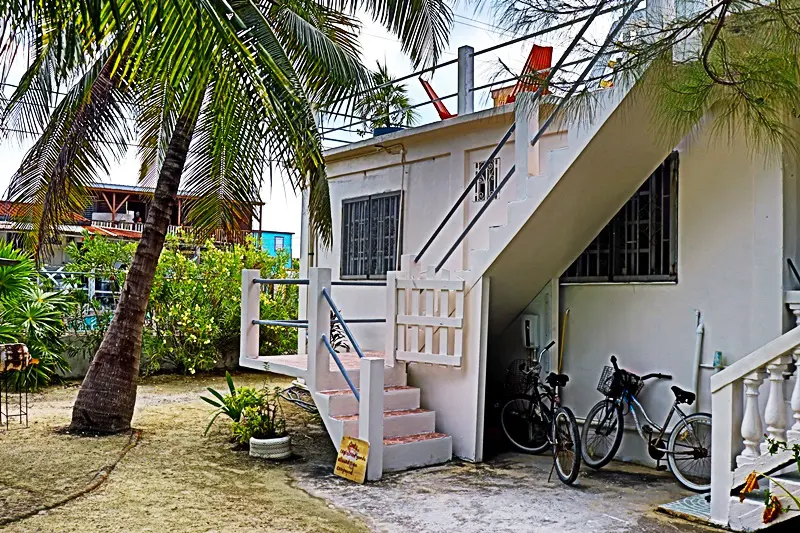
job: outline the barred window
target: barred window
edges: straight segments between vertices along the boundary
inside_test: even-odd
[[[284,237],[282,236],[275,236],[274,241],[274,248],[277,252],[284,249]]]
[[[400,192],[396,192],[343,201],[341,274],[341,278],[384,278],[388,271],[397,270],[400,196]]]
[[[484,202],[493,193],[497,186],[500,172],[500,157],[491,160],[484,173],[475,183],[474,198],[474,202]],[[475,162],[474,172],[473,176],[477,175],[486,160]]]
[[[677,281],[677,212],[678,152],[673,152],[655,171],[568,269],[562,277],[562,282],[620,282]]]

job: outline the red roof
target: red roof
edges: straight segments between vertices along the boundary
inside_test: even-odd
[[[32,204],[20,202],[0,201],[0,216],[3,216],[13,220],[23,219],[27,217]],[[66,222],[81,224],[88,224],[89,220],[77,213],[73,213]]]
[[[90,233],[104,236],[131,239],[141,239],[141,233],[136,231],[117,228],[102,227],[94,226],[89,226],[85,229]]]

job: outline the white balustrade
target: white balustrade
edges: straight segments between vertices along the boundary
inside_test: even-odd
[[[786,431],[786,402],[784,392],[784,373],[792,359],[791,356],[781,356],[770,363],[767,367],[770,383],[768,400],[765,409],[765,414],[764,419],[767,425],[767,436],[771,439],[777,441],[786,442],[787,438]],[[763,442],[762,447],[762,451],[766,451],[768,444]]]

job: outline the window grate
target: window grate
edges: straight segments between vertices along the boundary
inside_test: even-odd
[[[398,192],[343,201],[341,278],[384,278],[388,271],[397,269],[400,193]]]
[[[567,270],[562,278],[563,282],[592,282],[673,281],[677,279],[677,204],[678,154],[674,151],[645,182]]]
[[[491,160],[484,174],[475,182],[474,198],[474,202],[484,202],[495,190],[497,186],[500,172],[500,157]],[[479,171],[487,160],[475,162],[474,172],[473,176],[477,175]]]

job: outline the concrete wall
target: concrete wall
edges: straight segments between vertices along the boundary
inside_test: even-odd
[[[678,283],[582,284],[561,286],[560,313],[570,310],[565,337],[564,371],[571,379],[564,392],[566,402],[580,418],[602,397],[595,389],[601,370],[615,353],[623,367],[637,373],[660,372],[673,374],[674,381],[648,384],[640,398],[651,416],[660,423],[672,403],[670,384],[691,390],[695,346],[696,313],[699,309],[705,328],[702,360],[710,364],[715,351],[721,351],[727,365],[783,333],[785,321],[782,297],[784,254],[784,187],[795,195],[785,203],[796,205],[797,192],[792,175],[784,182],[780,157],[754,156],[741,137],[726,141],[711,142],[707,129],[702,129],[681,144],[678,185]],[[700,370],[699,409],[710,412],[709,380],[712,370]],[[645,459],[645,449],[630,435],[620,455]],[[786,223],[796,229],[794,218]],[[795,229],[790,242],[797,243]]]

